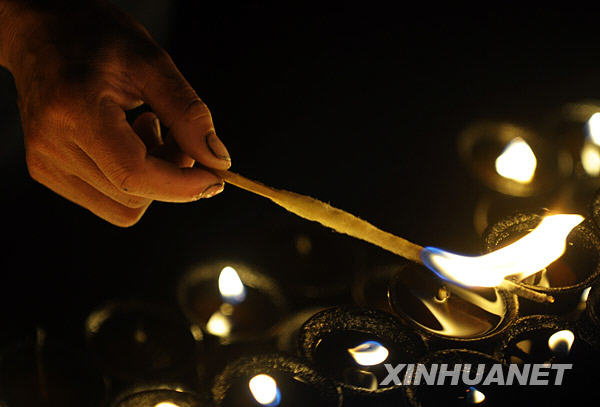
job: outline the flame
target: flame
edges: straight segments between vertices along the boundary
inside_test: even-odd
[[[581,161],[583,168],[588,175],[592,176],[596,176],[600,175],[600,149],[597,145],[590,143],[586,141],[581,151]],[[600,139],[600,134],[598,136]]]
[[[246,290],[237,272],[233,267],[228,266],[223,268],[219,275],[218,284],[220,293],[224,301],[231,303],[238,304],[244,301],[246,296]]]
[[[210,334],[221,337],[225,337],[230,334],[232,329],[232,325],[230,319],[225,315],[219,311],[212,314],[208,321],[206,325],[206,329]]]
[[[587,299],[588,299],[591,288],[592,287],[587,287],[587,288],[583,290],[582,295],[581,293],[580,301],[577,306],[578,312],[582,312],[586,309],[587,305]]]
[[[349,348],[348,351],[353,358],[359,365],[366,366],[372,366],[377,365],[385,361],[389,354],[388,349],[376,341],[367,341],[353,348]]]
[[[180,406],[176,404],[171,402],[159,402],[161,403],[157,403],[154,407],[178,407]]]
[[[587,135],[588,140],[594,144],[600,147],[600,112],[596,112],[589,118],[586,124],[588,134]]]
[[[467,396],[467,402],[470,404],[478,404],[482,403],[485,399],[485,394],[481,392],[474,387],[469,387]]]
[[[600,175],[600,111],[592,115],[588,120],[585,127],[586,127],[587,133],[583,147],[580,154],[581,161],[583,168],[588,175],[592,176],[596,176]]]
[[[581,297],[581,302],[586,303],[589,296],[590,290],[591,292],[591,287],[587,287],[587,288],[583,290]]]
[[[555,333],[549,337],[548,342],[548,346],[550,350],[556,354],[562,354],[567,355],[570,351],[575,338],[573,332],[569,330],[562,330]]]
[[[508,143],[502,152],[497,158],[495,162],[495,166],[497,173],[504,177],[523,184],[529,183],[533,179],[537,164],[536,156],[526,141],[520,137],[516,137]]]
[[[521,280],[543,269],[563,255],[566,248],[566,238],[573,228],[585,219],[580,215],[570,215],[562,214],[546,216],[534,230],[514,243],[490,253],[480,256],[465,256],[452,253],[433,247],[426,247],[421,252],[421,259],[426,266],[441,277],[452,282],[467,286],[493,287],[499,285],[508,275],[515,275]]]
[[[276,406],[279,404],[281,397],[276,381],[271,376],[264,374],[260,374],[251,378],[249,382],[249,388],[255,400],[260,404],[266,406]]]

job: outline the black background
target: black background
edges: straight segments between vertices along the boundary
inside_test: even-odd
[[[233,170],[272,185],[315,196],[354,213],[387,230],[421,243],[474,252],[480,247],[471,225],[472,211],[479,189],[460,165],[455,148],[458,131],[474,120],[492,118],[538,125],[565,102],[600,96],[600,57],[597,13],[581,9],[524,8],[521,4],[497,3],[495,7],[439,6],[433,3],[384,5],[373,2],[350,5],[293,3],[266,6],[257,2],[204,2],[174,3],[168,17],[172,28],[163,43],[182,72],[211,108],[217,131],[232,155]],[[260,264],[262,258],[279,249],[265,238],[275,226],[305,224],[270,203],[229,186],[224,193],[210,200],[187,204],[154,203],[139,224],[127,230],[111,226],[31,180],[26,171],[12,86],[5,72],[7,88],[1,102],[3,126],[1,159],[0,300],[2,335],[6,340],[39,323],[55,336],[82,330],[82,321],[92,308],[111,298],[136,297],[173,303],[175,279],[191,265],[214,257],[237,258]],[[387,254],[357,242],[369,253],[369,262],[379,262]],[[270,273],[285,278],[285,266]]]

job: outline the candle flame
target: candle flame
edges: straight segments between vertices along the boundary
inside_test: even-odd
[[[588,175],[594,177],[600,175],[600,146],[590,143],[586,141],[581,151],[581,163],[583,168]]]
[[[276,382],[271,376],[264,374],[260,374],[251,378],[249,382],[249,388],[255,400],[260,404],[264,406],[276,406],[280,403],[281,395]]]
[[[230,334],[232,329],[232,325],[230,319],[225,315],[219,311],[214,312],[207,322],[206,327],[207,332],[213,335],[221,337],[225,337]]]
[[[570,351],[575,338],[573,332],[569,330],[562,330],[555,333],[549,337],[548,342],[548,347],[553,353],[558,354],[568,355]]]
[[[159,402],[161,403],[157,403],[154,407],[178,407],[180,406],[176,404],[171,402]]]
[[[596,112],[590,117],[586,123],[586,128],[587,134],[580,155],[582,166],[586,173],[591,176],[596,176],[600,175],[600,113]]]
[[[587,129],[588,133],[587,138],[594,144],[600,146],[600,112],[596,112],[589,118],[586,124]]]
[[[467,397],[467,402],[470,404],[478,404],[482,403],[485,399],[485,395],[474,387],[470,387],[467,391],[468,392]]]
[[[367,341],[353,348],[349,348],[348,351],[353,358],[359,365],[366,366],[372,366],[377,365],[385,361],[389,354],[388,349],[376,341]]]
[[[502,152],[497,158],[495,162],[495,166],[497,173],[504,177],[526,185],[533,179],[537,164],[536,156],[526,141],[520,137],[516,137],[508,143]]]
[[[585,219],[580,215],[562,214],[546,216],[535,229],[525,236],[513,243],[496,251],[480,256],[465,256],[452,253],[433,247],[426,247],[421,252],[421,259],[427,267],[446,280],[465,286],[493,287],[499,285],[505,277],[513,275],[521,280],[543,269],[562,256],[566,248],[566,238],[573,228]]]
[[[590,290],[591,292],[591,287],[587,287],[587,288],[583,290],[581,297],[581,302],[586,303],[589,296]]]
[[[238,304],[244,301],[246,296],[246,290],[237,272],[233,267],[228,266],[223,268],[219,275],[218,284],[220,293],[224,301],[229,303]]]

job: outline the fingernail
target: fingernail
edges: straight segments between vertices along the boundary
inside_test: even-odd
[[[230,162],[232,161],[227,150],[225,146],[217,136],[213,130],[207,134],[206,139],[207,146],[210,151],[216,158]]]
[[[153,121],[153,129],[156,139],[161,143],[163,143],[162,135],[161,133],[160,120],[157,118],[159,117],[155,117]]]
[[[201,199],[210,198],[216,195],[224,190],[224,184],[222,181],[221,183],[215,184],[209,186],[199,195],[198,199]]]

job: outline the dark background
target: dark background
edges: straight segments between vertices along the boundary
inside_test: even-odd
[[[126,4],[155,33],[183,73],[212,110],[217,131],[232,155],[233,170],[269,184],[311,195],[352,212],[389,231],[422,243],[475,253],[480,244],[471,224],[473,206],[480,190],[461,166],[456,151],[456,137],[462,128],[476,119],[504,119],[534,125],[544,122],[564,102],[600,96],[600,55],[596,14],[582,9],[526,9],[517,4],[485,9],[441,6],[428,3],[389,7],[366,1],[357,6],[301,3],[269,6],[254,2],[130,2]],[[82,321],[92,308],[111,298],[144,298],[173,303],[176,278],[192,264],[216,257],[245,260],[256,264],[280,250],[270,231],[287,226],[314,229],[266,201],[230,187],[214,199],[188,204],[154,203],[139,224],[127,230],[111,226],[31,180],[26,171],[14,88],[7,72],[2,72],[3,95],[0,101],[1,226],[0,233],[0,335],[6,340],[39,323],[53,335],[82,331]],[[367,254],[367,266],[387,257],[383,252],[356,242]],[[284,281],[287,269],[268,271]],[[348,237],[334,236],[331,244],[346,241]]]

